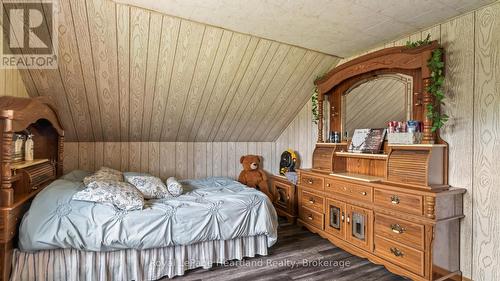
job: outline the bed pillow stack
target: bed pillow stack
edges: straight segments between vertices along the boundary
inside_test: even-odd
[[[166,184],[169,192],[175,197],[176,197],[182,194],[183,192],[183,188],[181,184],[182,183],[179,183],[175,177],[170,177],[166,180]]]
[[[172,197],[167,188],[160,178],[147,174],[143,174],[130,172],[124,174],[125,181],[135,186],[139,190],[140,190],[143,195],[145,199],[158,199]]]
[[[109,203],[119,209],[130,211],[131,210],[139,210],[143,208],[144,204],[144,198],[141,192],[131,184],[123,181],[123,174],[119,171],[107,167],[103,167],[92,175],[84,178],[83,182],[87,188],[72,195],[74,200],[87,201],[101,203]]]

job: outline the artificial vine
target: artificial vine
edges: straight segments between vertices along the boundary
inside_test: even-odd
[[[317,124],[319,119],[318,108],[318,90],[316,86],[314,88],[313,94],[311,98],[312,106],[312,122],[315,124]],[[326,73],[324,73],[322,74],[317,76],[315,80],[313,81],[315,82],[325,77]]]
[[[315,86],[313,94],[311,98],[312,104],[312,122],[315,124],[317,124],[319,119],[318,112],[318,92],[316,87]]]
[[[429,104],[427,106],[427,117],[433,121],[432,132],[434,132],[443,126],[448,121],[449,117],[448,115],[440,113],[438,109],[440,105],[444,105],[443,101],[445,97],[442,87],[444,83],[444,72],[443,51],[440,47],[432,52],[431,59],[430,57],[427,64],[431,72],[431,81],[430,85],[426,89],[426,91],[432,94],[435,98],[435,103]]]
[[[406,42],[406,48],[415,48],[423,45],[427,45],[431,43],[431,36],[429,33],[426,38],[422,40],[418,40],[413,42],[409,41]]]
[[[444,72],[443,51],[440,47],[432,52],[432,54],[427,63],[427,65],[431,71],[431,81],[430,85],[426,89],[426,91],[432,94],[435,98],[435,103],[427,105],[427,117],[433,121],[432,132],[434,132],[443,126],[448,121],[449,117],[445,114],[441,114],[438,109],[440,105],[444,105],[443,101],[445,97],[444,92],[442,88],[444,81]],[[409,48],[415,48],[423,45],[427,45],[431,43],[431,36],[429,33],[424,40],[420,40],[413,42],[407,40],[406,47]]]

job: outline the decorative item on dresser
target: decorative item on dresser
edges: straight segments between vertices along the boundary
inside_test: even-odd
[[[296,184],[291,181],[284,176],[280,175],[274,175],[270,177],[271,181],[271,189],[274,194],[273,206],[274,205],[278,215],[286,217],[289,222],[294,223],[296,219],[297,215],[297,202],[298,198],[297,195]]]
[[[411,49],[399,47],[385,49],[357,58],[334,69],[318,82],[320,108],[326,95],[335,111],[330,117],[330,131],[345,131],[345,95],[359,94],[350,91],[361,83],[387,75],[404,75],[412,79],[411,98],[401,98],[407,102],[404,108],[408,120],[417,120],[424,123],[424,144],[406,145],[391,145],[384,141],[382,154],[369,154],[348,152],[349,141],[336,144],[322,142],[323,118],[320,110],[318,143],[314,152],[312,169],[300,169],[298,179],[299,214],[297,222],[342,248],[350,252],[385,266],[391,271],[414,280],[460,280],[460,220],[463,216],[462,199],[465,189],[453,188],[448,185],[448,144],[441,139],[438,130],[431,132],[432,122],[426,115],[426,104],[433,102],[424,86],[431,75],[426,63],[434,49],[439,48],[437,41],[427,45]],[[384,107],[383,94],[371,91],[367,94],[375,100],[371,104],[382,104],[374,110],[401,110],[392,106]],[[380,120],[386,124],[388,120]]]
[[[63,129],[54,108],[47,98],[36,98],[30,99],[4,96],[0,98],[0,109],[1,147],[2,151],[1,156],[0,218],[0,280],[8,280],[11,266],[12,251],[15,245],[18,226],[24,214],[28,209],[34,196],[57,177],[62,175],[64,134]],[[13,161],[13,136],[26,132],[32,133],[33,141],[34,160],[29,161]]]

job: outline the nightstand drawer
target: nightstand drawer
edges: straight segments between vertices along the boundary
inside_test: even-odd
[[[301,191],[300,198],[300,206],[303,206],[308,208],[309,209],[316,211],[320,213],[324,213],[324,198],[318,195],[305,191]]]

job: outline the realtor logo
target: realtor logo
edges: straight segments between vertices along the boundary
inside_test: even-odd
[[[4,0],[1,9],[2,30],[0,32],[3,33],[0,38],[2,45],[0,56],[0,68],[37,69],[52,69],[57,68],[57,4],[56,0],[29,1],[25,0]]]

